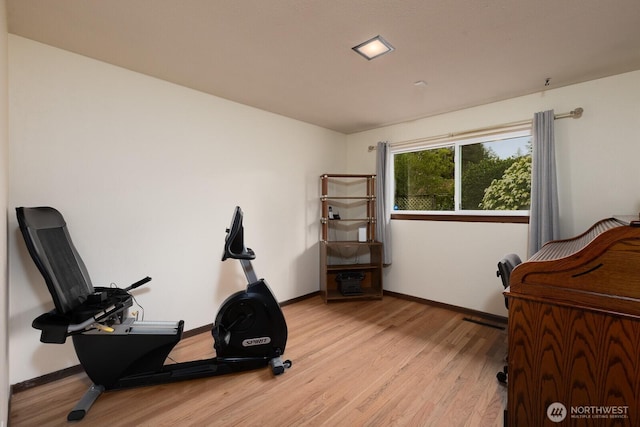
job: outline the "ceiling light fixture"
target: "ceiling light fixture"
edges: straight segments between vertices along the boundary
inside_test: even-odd
[[[356,52],[364,57],[368,60],[371,60],[382,55],[394,50],[394,47],[392,46],[384,39],[379,35],[358,45],[352,48]]]

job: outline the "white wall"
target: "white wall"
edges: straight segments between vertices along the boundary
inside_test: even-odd
[[[257,274],[266,279],[280,302],[318,291],[319,177],[324,171],[346,169],[344,154],[345,135],[207,95],[12,35],[9,36],[10,168],[9,206],[10,304],[10,382],[14,383],[77,364],[70,340],[64,345],[43,345],[30,323],[37,315],[52,308],[51,299],[20,238],[13,207],[51,205],[61,210],[96,286],[115,283],[123,287],[149,274],[154,280],[136,293],[147,320],[185,320],[187,330],[213,322],[219,304],[230,294],[246,286],[238,261],[220,262],[225,234],[235,205],[241,205],[245,214],[245,242],[258,253],[254,264]]]
[[[360,133],[348,136],[348,163],[350,173],[370,173],[375,171],[375,152],[368,153],[367,147],[383,140],[397,142],[526,119],[538,111],[554,109],[557,114],[567,112],[582,106],[585,112],[581,119],[565,119],[556,121],[556,143],[562,237],[571,237],[583,231],[598,220],[616,214],[637,214],[640,209],[640,197],[638,190],[640,171],[637,160],[640,156],[640,71],[638,71],[477,107]],[[385,288],[405,294],[500,315],[506,315],[499,282],[495,274],[497,261],[508,251],[526,255],[527,225],[445,222],[432,222],[392,220],[394,264],[385,272]]]
[[[0,0],[0,304],[0,426],[6,425],[8,421],[9,384],[8,373],[8,291],[7,250],[7,214],[8,192],[8,110],[7,91],[8,87],[7,74],[7,37],[6,0]]]

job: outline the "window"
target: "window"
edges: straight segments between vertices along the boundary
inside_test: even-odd
[[[531,139],[530,130],[463,139],[439,144],[392,148],[393,204],[393,213],[415,213],[489,215],[519,215],[528,214],[530,201],[531,161]]]

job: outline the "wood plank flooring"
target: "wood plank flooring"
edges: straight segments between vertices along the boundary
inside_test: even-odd
[[[293,362],[292,369],[275,378],[268,368],[238,374],[135,389],[107,392],[100,397],[80,424],[91,426],[421,426],[502,426],[507,390],[496,381],[495,374],[502,369],[506,346],[506,331],[463,320],[464,314],[387,295],[380,301],[354,301],[324,304],[319,296],[282,307],[290,330],[285,356]],[[9,426],[63,426],[73,424],[66,421],[67,415],[91,384],[85,374],[78,374],[14,394],[11,399]],[[205,333],[181,341],[170,357],[176,361],[210,358],[214,355],[211,334]]]

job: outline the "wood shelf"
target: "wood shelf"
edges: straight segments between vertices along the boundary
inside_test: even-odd
[[[381,299],[383,294],[382,277],[382,243],[375,241],[375,228],[376,218],[375,175],[325,174],[321,176],[321,220],[322,235],[320,246],[320,290],[325,302],[342,300],[363,299]],[[354,231],[360,236],[359,230],[354,230],[354,224],[363,224],[366,228],[366,241],[350,240]],[[334,202],[343,209],[340,219],[330,218],[330,200]],[[350,285],[358,291],[354,294],[348,293],[349,289],[341,289],[341,284],[345,287],[345,278],[352,279]],[[333,240],[329,239],[331,228]],[[330,195],[330,189],[337,193]],[[353,278],[347,276],[352,274]]]
[[[325,302],[341,300],[362,299],[381,299],[383,295],[382,260],[382,242],[322,242],[320,244],[320,291]],[[353,295],[346,295],[341,292],[338,280],[340,274],[359,273],[364,276],[360,282],[361,294]],[[350,253],[345,253],[346,248]]]
[[[341,219],[343,218],[337,219],[333,219],[321,218],[323,225],[326,221],[331,222],[335,222],[333,221],[340,222],[368,222],[372,220],[371,218],[349,218]]]
[[[328,196],[324,195],[322,196],[321,197],[321,201],[339,200],[343,200],[366,201],[375,200],[375,196],[354,197],[348,196]]]
[[[330,223],[335,225],[362,222],[366,227],[366,241],[371,242],[375,241],[376,205],[375,187],[376,183],[376,175],[334,174],[322,174],[321,179],[321,228],[323,241],[330,241],[329,234]],[[340,219],[332,219],[331,214],[330,200],[344,207]],[[338,237],[334,236],[333,240],[342,240]]]
[[[340,291],[333,289],[335,290],[328,290],[325,299],[326,302],[331,301],[337,301],[359,299],[380,299],[383,297],[375,291],[370,289],[364,289],[363,294],[359,295],[350,295],[344,296]]]
[[[332,271],[355,270],[364,270],[378,267],[376,264],[336,264],[330,265],[329,263],[326,267],[328,271]]]

